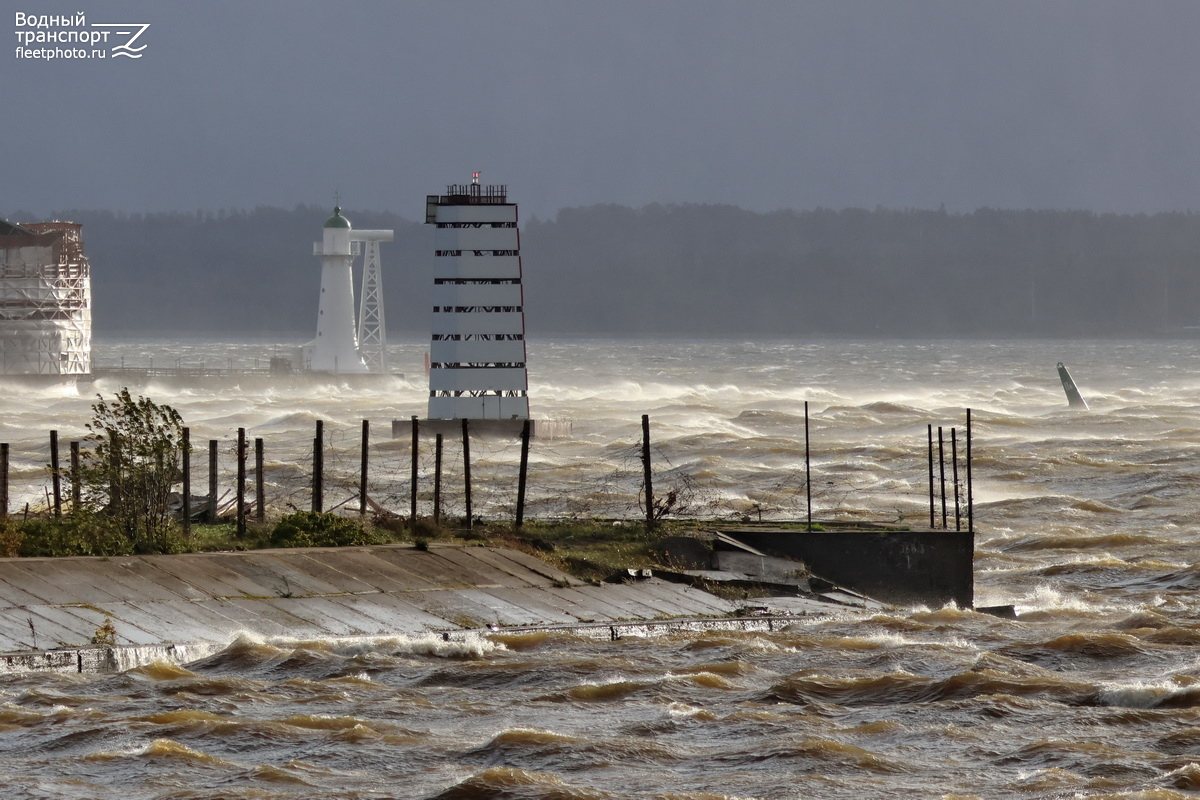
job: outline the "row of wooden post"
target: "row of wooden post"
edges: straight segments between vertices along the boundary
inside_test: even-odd
[[[518,528],[523,525],[526,493],[529,451],[531,435],[531,420],[525,420],[521,431],[521,455],[514,525]],[[464,418],[461,422],[466,525],[473,529],[474,519],[472,501],[472,488],[469,421]],[[419,464],[419,419],[414,415],[411,419],[411,488],[409,525],[415,530],[417,514]],[[444,435],[438,432],[435,436],[434,500],[433,519],[435,525],[441,522],[441,485]],[[363,422],[363,474],[361,487],[362,507],[364,514],[366,503],[366,473],[367,421]]]
[[[50,430],[50,460],[52,493],[50,504],[53,515],[59,519],[62,515],[63,500],[58,430]],[[185,426],[182,430],[182,442],[184,454],[182,469],[182,513],[185,532],[190,530],[191,515],[191,460],[190,429]],[[246,513],[245,482],[246,478],[246,432],[244,428],[238,428],[238,532],[244,533]],[[211,520],[217,516],[217,473],[219,440],[209,440],[208,445],[208,513]],[[256,493],[257,501],[256,515],[259,522],[265,519],[263,464],[264,460],[264,439],[255,438]],[[78,508],[81,503],[81,486],[78,478],[80,463],[80,441],[71,441],[69,445],[70,459],[69,475],[72,508]],[[0,518],[7,517],[9,505],[9,443],[0,443]]]
[[[245,494],[247,445],[246,428],[239,428],[237,434],[236,520],[238,536],[245,533],[247,503]],[[312,511],[319,513],[324,510],[324,423],[318,419],[313,444]],[[182,428],[183,459],[182,468],[182,513],[184,532],[190,532],[192,513],[191,498],[191,452],[190,429]],[[516,527],[523,525],[531,431],[531,423],[526,419],[521,431],[521,457],[515,519]],[[49,432],[52,490],[51,506],[55,518],[62,516],[62,492],[57,429]],[[215,521],[218,509],[217,482],[219,440],[208,440],[208,518]],[[359,513],[364,516],[368,510],[369,421],[363,419],[359,495]],[[410,525],[416,525],[417,511],[419,459],[419,422],[415,415],[412,419],[412,459]],[[473,528],[469,421],[462,419],[462,434],[467,525]],[[256,516],[261,523],[265,518],[265,491],[263,475],[264,439],[255,438]],[[0,519],[7,516],[9,505],[9,443],[0,443]],[[436,436],[433,521],[440,524],[443,435],[439,432]],[[78,479],[80,443],[72,440],[70,447],[71,499],[74,507],[80,506],[80,485]],[[647,506],[653,504],[647,482]],[[648,426],[648,418],[644,417],[644,426]]]
[[[650,424],[649,415],[642,415],[642,442],[641,451],[646,528],[654,529],[656,522],[652,476]],[[247,448],[246,428],[237,428],[236,522],[239,537],[245,533],[247,504],[245,492]],[[313,445],[312,512],[324,511],[324,428],[322,420],[317,420]],[[526,495],[531,422],[525,419],[521,434],[521,450],[515,518],[515,527],[523,526]],[[184,457],[182,467],[183,490],[182,511],[184,532],[191,532],[191,459],[190,428],[182,429]],[[369,506],[368,479],[370,422],[363,419],[361,431],[361,462],[359,492],[359,514],[366,515]],[[415,528],[417,517],[419,458],[419,419],[412,416],[410,527]],[[461,422],[466,516],[468,528],[473,527],[469,422],[464,418]],[[218,512],[217,477],[219,440],[208,440],[208,519],[215,520]],[[57,430],[51,430],[50,439],[53,513],[56,518],[62,514],[62,493]],[[255,438],[256,520],[265,521],[264,439]],[[972,480],[971,431],[971,409],[966,409],[966,498],[967,530],[974,532]],[[950,428],[955,530],[961,530],[961,512],[957,429]],[[443,453],[443,433],[435,437],[434,501],[433,518],[435,525],[441,522],[441,488]],[[9,443],[0,443],[0,518],[7,516],[9,505]],[[944,429],[939,425],[937,446],[941,493],[941,528],[949,528],[945,479]],[[805,401],[805,478],[808,528],[812,529],[811,466],[809,443],[809,407]],[[70,441],[71,502],[75,508],[80,505],[80,487],[78,479],[80,442]],[[936,527],[933,424],[928,429],[930,527]]]
[[[971,408],[966,410],[965,461],[965,499],[960,488],[957,428],[950,428],[950,434],[954,513],[954,531],[962,530],[962,506],[965,505],[968,532],[974,532],[972,465],[972,423]],[[947,491],[946,487],[945,438],[943,427],[938,426],[937,434],[938,486],[940,484],[941,528],[948,529]],[[935,493],[933,424],[927,426],[928,442],[929,508],[929,523],[931,528],[937,528],[936,498]]]
[[[245,493],[247,444],[245,428],[238,428],[237,439],[236,522],[239,537],[245,533],[247,501]],[[318,419],[313,442],[312,511],[319,513],[324,510],[324,422]],[[523,526],[532,422],[525,420],[521,432],[521,452],[515,518],[515,527]],[[190,429],[182,428],[183,459],[182,468],[182,521],[185,534],[190,532],[192,515],[191,496],[191,452]],[[61,475],[57,429],[50,432],[50,447],[53,513],[56,518],[62,515]],[[218,512],[217,479],[219,440],[208,440],[208,519],[215,520]],[[411,491],[410,526],[415,527],[417,516],[419,457],[419,419],[414,415],[412,423]],[[359,514],[366,515],[368,507],[369,420],[362,420]],[[643,450],[647,527],[653,527],[654,521],[649,444],[649,416],[643,415]],[[462,419],[462,434],[467,527],[473,527],[469,420]],[[265,518],[265,490],[263,477],[264,439],[255,438],[256,518],[261,523]],[[0,443],[0,518],[7,516],[9,505],[9,443]],[[437,433],[435,443],[434,502],[433,518],[435,525],[441,522],[441,493],[443,434]],[[73,440],[70,444],[71,460],[71,489],[73,508],[80,505],[79,464],[79,442]]]

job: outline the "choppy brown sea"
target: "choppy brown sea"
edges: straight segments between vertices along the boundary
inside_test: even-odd
[[[636,516],[636,449],[641,414],[651,414],[661,480],[704,517],[799,517],[803,510],[804,401],[809,401],[815,516],[928,521],[927,426],[964,429],[964,408],[973,412],[977,604],[1015,604],[1015,621],[953,608],[907,608],[806,618],[770,633],[695,632],[609,642],[563,634],[486,633],[461,643],[434,636],[361,642],[256,640],[232,632],[226,649],[184,667],[155,663],[113,676],[30,674],[0,677],[0,798],[1181,798],[1200,794],[1200,568],[1196,532],[1200,457],[1200,341],[808,342],[575,340],[529,344],[534,414],[574,419],[574,437],[535,447],[531,482],[543,515]],[[296,497],[315,418],[347,433],[331,442],[353,463],[357,421],[403,419],[422,412],[421,342],[393,348],[408,377],[377,388],[147,387],[145,393],[179,408],[197,436],[227,440],[239,425],[268,438],[273,492]],[[69,437],[87,421],[91,392],[58,388],[6,395],[0,439],[12,442],[27,499],[42,494],[44,433],[53,426]],[[263,343],[124,341],[100,343],[130,361],[253,358]],[[501,519],[507,511],[512,447],[478,447],[484,512]],[[1092,409],[1069,412],[1055,370],[1067,363]],[[379,442],[382,458],[406,459],[404,442]],[[405,478],[378,476],[380,497]]]

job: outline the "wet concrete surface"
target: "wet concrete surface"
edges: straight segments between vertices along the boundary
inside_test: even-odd
[[[432,544],[425,550],[406,545],[347,548],[319,548],[152,556],[0,559],[0,671],[35,669],[102,671],[164,657],[179,660],[223,647],[241,634],[302,639],[438,634],[449,636],[475,630],[596,627],[662,623],[666,620],[717,620],[733,618],[740,605],[700,590],[650,577],[623,583],[589,584],[514,549]]]

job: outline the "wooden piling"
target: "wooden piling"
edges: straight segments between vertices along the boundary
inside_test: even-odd
[[[246,510],[245,504],[246,459],[247,455],[246,438],[246,431],[245,427],[238,427],[237,432],[237,474],[236,497],[237,506],[236,533],[239,538],[245,535]]]
[[[316,513],[323,513],[323,421],[317,419],[313,448],[312,504],[310,509]]]
[[[952,476],[954,491],[955,531],[961,530],[960,517],[960,494],[958,468],[957,453],[957,428],[951,428],[952,460],[952,464],[953,472]]]
[[[81,489],[80,466],[80,441],[70,441],[69,446],[71,495],[72,513],[81,510]]]
[[[972,413],[970,408],[966,408],[966,447],[967,497],[968,531],[974,533],[973,501],[972,470]]]
[[[642,417],[642,454],[646,519],[646,526],[648,531],[653,529],[655,524],[654,513],[651,458],[650,453],[650,428],[649,415],[645,413]]]
[[[185,537],[191,535],[191,460],[190,427],[183,427],[181,434],[182,462],[182,529]],[[72,442],[73,449],[72,458],[75,459],[77,451],[77,443]]]
[[[0,443],[0,519],[4,519],[8,517],[9,500],[9,456],[10,446],[8,442]]]
[[[49,435],[50,440],[51,478],[53,497],[53,513],[56,520],[62,517],[62,494],[58,438],[58,430],[50,430]]]
[[[523,424],[521,436],[521,451],[515,524],[515,528],[520,529],[523,524],[527,482],[528,460],[531,425],[530,420],[526,419]]]
[[[934,472],[934,458],[932,424],[927,424],[928,440],[928,474],[929,496],[929,524],[931,529],[935,527],[935,495]]]
[[[473,518],[471,484],[471,462],[470,457],[469,420],[465,417],[461,419],[463,455],[466,523],[468,530],[473,530]]]
[[[370,425],[369,420],[362,420],[361,439],[360,486],[360,498],[359,511],[361,517],[366,515],[368,500],[368,479],[369,439]]]
[[[943,530],[947,528],[947,508],[945,478],[944,449],[944,438],[942,426],[938,426],[938,454],[940,486],[941,512],[941,521]]]
[[[411,472],[410,483],[411,487],[410,498],[410,515],[409,522],[410,530],[415,532],[417,523],[418,480],[419,458],[419,426],[418,417],[414,415],[411,419]]]
[[[256,512],[256,518],[259,523],[265,522],[265,511],[266,505],[264,467],[264,439],[259,437],[255,439],[255,448]]]
[[[218,511],[218,499],[217,495],[218,483],[218,440],[209,440],[208,467],[208,524],[216,524]]]
[[[805,430],[805,471],[806,493],[807,521],[807,531],[812,532],[812,508],[811,475],[810,440],[809,415],[809,404],[807,399],[804,404]]]
[[[441,506],[441,490],[442,468],[443,446],[443,434],[437,433],[435,439],[435,464],[434,487],[434,501],[433,518],[435,526],[440,524]]]

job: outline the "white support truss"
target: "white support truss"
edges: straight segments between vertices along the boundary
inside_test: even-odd
[[[373,238],[366,241],[360,297],[357,337],[359,345],[359,351],[368,369],[373,373],[386,373],[388,369],[386,349],[386,333],[384,305],[382,297],[382,282],[379,252],[379,240]]]

